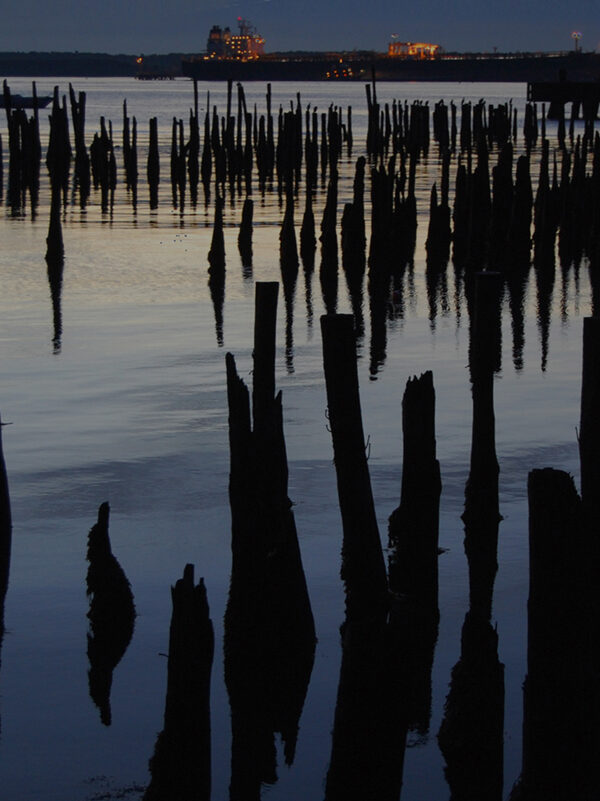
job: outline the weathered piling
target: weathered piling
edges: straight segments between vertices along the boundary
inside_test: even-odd
[[[494,269],[501,269],[508,267],[506,250],[512,211],[514,190],[513,181],[513,147],[511,142],[507,142],[500,150],[497,162],[492,169],[492,195],[490,229],[490,263]]]
[[[197,204],[198,194],[198,186],[200,178],[200,168],[199,164],[200,154],[200,139],[198,113],[197,81],[194,81],[194,111],[190,111],[189,120],[189,137],[186,149],[187,157],[187,169],[190,191],[190,199],[192,207],[195,208]]]
[[[53,188],[56,186],[62,194],[65,205],[67,200],[69,176],[72,152],[69,137],[68,119],[65,105],[61,106],[59,100],[58,87],[54,87],[52,110],[50,117],[50,136],[46,156],[46,164]]]
[[[309,116],[309,110],[307,107],[307,113],[305,143],[305,161],[306,181],[307,191],[316,188],[318,177],[319,154],[318,135],[318,130],[319,120],[316,107]]]
[[[462,270],[467,260],[469,246],[468,241],[470,196],[470,163],[468,168],[459,155],[456,173],[455,184],[454,202],[452,212],[453,229],[452,236],[452,255],[455,266]]]
[[[131,190],[131,140],[130,119],[127,113],[127,101],[123,100],[123,119],[122,142],[122,146],[123,162],[125,174],[125,185],[127,190]]]
[[[164,727],[157,739],[154,752],[149,764],[151,779],[143,797],[145,801],[180,801],[193,798],[199,801],[209,801],[211,794],[211,738],[210,715],[210,681],[214,650],[214,633],[203,579],[194,587],[194,566],[187,564],[182,576],[171,589],[173,609],[170,625]]]
[[[41,153],[37,96],[34,81],[33,86],[33,115],[29,120],[23,108],[13,108],[11,92],[5,79],[3,83],[4,106],[7,118],[9,165],[8,202],[12,214],[19,215],[26,204],[26,196],[29,192],[32,218],[34,218],[38,202]]]
[[[583,356],[580,422],[578,439],[581,475],[581,494],[586,521],[591,530],[597,530],[600,522],[600,501],[598,489],[600,485],[600,427],[598,423],[598,410],[600,402],[600,317],[585,317],[583,325]]]
[[[386,320],[390,291],[392,264],[389,255],[392,248],[394,200],[393,187],[394,157],[392,157],[387,168],[383,165],[378,169],[371,169],[371,235],[369,244],[368,267],[368,282],[369,304],[371,320],[370,369],[371,377],[375,377],[386,356],[386,345],[387,341]]]
[[[440,467],[436,455],[435,422],[435,395],[432,375],[430,371],[408,380],[402,402],[403,460],[400,504],[390,516],[388,530],[388,569],[390,590],[394,598],[392,606],[390,625],[398,660],[404,664],[405,705],[406,724],[423,736],[427,734],[431,712],[431,674],[439,621],[438,598],[438,571],[439,505],[441,489]]]
[[[439,505],[441,490],[440,467],[436,455],[435,420],[435,394],[431,370],[408,380],[402,402],[403,462],[400,504],[390,516],[388,533],[391,550],[389,570],[390,588],[396,594],[408,595],[437,615],[438,573]]]
[[[321,319],[324,366],[327,394],[329,424],[331,429],[339,499],[343,528],[342,577],[345,583],[347,618],[361,619],[378,618],[388,605],[386,572],[376,518],[368,468],[359,393],[354,324],[352,315],[323,315]]]
[[[90,148],[91,169],[94,189],[100,188],[101,196],[101,208],[103,213],[108,212],[112,205],[116,183],[116,165],[112,135],[112,127],[110,123],[107,131],[105,117],[100,117],[100,133],[95,133]]]
[[[462,153],[471,149],[472,141],[472,107],[471,102],[466,102],[463,100],[461,104],[460,138],[460,149]]]
[[[433,131],[434,139],[438,144],[441,152],[448,150],[450,146],[450,135],[448,121],[448,108],[442,99],[435,104],[432,117],[433,125]]]
[[[537,108],[535,103],[527,102],[525,109],[525,113],[523,129],[523,135],[526,147],[527,154],[529,154],[537,142],[538,134]]]
[[[364,182],[365,158],[360,156],[356,163],[353,190],[353,201],[344,205],[341,223],[341,236],[342,264],[351,301],[357,332],[361,336],[364,327],[362,310],[363,282],[366,265],[366,248],[364,209]]]
[[[130,584],[122,568],[112,552],[108,529],[109,517],[109,503],[103,503],[99,508],[97,522],[90,531],[88,537],[87,559],[89,563],[86,581],[90,604],[88,614],[91,632],[87,636],[87,650],[90,667],[88,674],[90,696],[99,709],[102,723],[108,726],[111,722],[110,696],[113,672],[126,650],[133,634],[135,617],[135,606]]]
[[[137,124],[135,116],[131,120],[127,114],[127,105],[125,100],[123,106],[123,157],[125,173],[125,183],[127,191],[131,193],[132,206],[135,214],[137,207],[138,170],[137,157]]]
[[[392,801],[398,798],[402,782],[407,710],[403,663],[396,660],[395,635],[388,632],[388,598],[386,574],[376,520],[366,457],[359,398],[355,338],[352,315],[332,315],[321,317],[321,323],[329,421],[331,429],[343,528],[342,569],[346,598],[346,618],[342,628],[342,659],[332,739],[332,750],[325,788],[325,798],[330,801],[352,798],[368,798]]]
[[[473,171],[470,186],[469,225],[468,242],[468,265],[471,270],[481,269],[486,265],[489,249],[489,228],[491,216],[491,197],[489,173],[489,163],[487,149],[483,136],[478,142],[477,151],[477,165]]]
[[[314,657],[315,629],[303,571],[293,513],[287,491],[287,464],[283,432],[281,394],[274,395],[275,334],[277,285],[258,283],[256,298],[252,415],[248,390],[238,376],[233,355],[226,355],[231,462],[229,492],[232,517],[232,570],[229,597],[225,617],[225,675],[232,711],[232,765],[230,799],[258,797],[261,781],[276,781],[273,735],[281,732],[287,764],[293,761],[300,717]]]
[[[172,124],[171,149],[170,165],[171,167],[171,184],[173,208],[178,208],[183,214],[185,201],[186,173],[186,155],[187,149],[183,140],[183,121],[173,117]]]
[[[321,250],[320,279],[322,292],[326,310],[330,314],[335,313],[337,306],[338,280],[338,254],[337,231],[337,202],[338,176],[335,170],[329,178],[326,201],[321,222],[321,234],[319,238],[321,243]]]
[[[80,205],[82,209],[86,207],[91,189],[90,160],[85,141],[85,121],[86,93],[80,91],[77,98],[71,84],[69,84],[70,105],[75,147],[75,178],[79,191]]]
[[[24,204],[24,191],[23,158],[21,143],[21,135],[23,112],[18,110],[12,110],[12,103],[10,90],[5,78],[3,85],[4,104],[7,118],[9,163],[8,168],[8,187],[7,200],[13,214],[19,214]]]
[[[252,256],[253,212],[253,201],[251,197],[246,197],[243,205],[240,226],[238,236],[238,248],[241,258],[244,277],[250,277],[252,274]]]
[[[426,269],[426,277],[430,311],[430,319],[433,325],[440,304],[443,312],[448,308],[446,270],[449,257],[451,236],[450,221],[450,211],[448,200],[449,154],[445,154],[442,160],[442,167],[441,196],[439,202],[436,183],[432,187],[430,201],[430,210],[428,232],[425,246],[427,254]]]
[[[155,210],[158,206],[158,191],[160,180],[160,167],[158,143],[158,117],[152,117],[149,122],[149,144],[147,160],[147,180],[149,187],[149,197],[150,209]]]
[[[366,266],[364,206],[363,198],[364,190],[364,175],[365,161],[362,157],[357,160],[354,182],[353,202],[345,204],[342,216],[341,225],[342,264],[356,322],[357,333],[361,336],[363,329],[363,314],[362,310],[363,288],[363,283]]]
[[[470,469],[465,491],[465,507],[463,515],[465,526],[465,549],[469,563],[471,610],[487,621],[490,617],[494,579],[497,569],[497,542],[499,520],[498,482],[499,470],[495,445],[495,422],[493,392],[494,372],[500,369],[501,342],[500,323],[500,296],[501,282],[499,274],[490,272],[476,274],[475,297],[470,342],[469,364],[472,388],[473,412]]]
[[[210,93],[207,93],[207,101],[204,125],[204,132],[202,153],[200,167],[200,175],[204,192],[205,202],[207,205],[210,197],[210,188],[212,173],[212,161],[211,138],[210,115],[209,111],[210,107]]]
[[[527,674],[524,685],[523,755],[522,775],[510,798],[534,801],[551,798],[561,801],[596,798],[600,792],[600,774],[598,770],[599,738],[597,672],[597,602],[596,597],[597,563],[590,559],[590,545],[595,542],[597,532],[587,530],[582,520],[582,507],[571,477],[565,472],[548,468],[530,472],[528,482],[529,516],[530,578],[528,614]]]
[[[557,188],[553,183],[551,187],[549,172],[549,141],[545,138],[542,142],[542,150],[538,175],[538,183],[533,210],[534,232],[533,230],[534,262],[536,268],[543,269],[546,265],[554,263],[555,240],[559,221],[557,197]]]
[[[531,248],[531,231],[533,196],[530,177],[529,156],[521,155],[517,160],[514,193],[509,226],[507,236],[510,262],[514,264],[529,265]]]
[[[368,156],[376,156],[381,154],[383,146],[380,125],[379,105],[377,101],[376,86],[375,78],[373,73],[372,82],[365,85],[368,110],[368,123],[366,143],[366,148]]]

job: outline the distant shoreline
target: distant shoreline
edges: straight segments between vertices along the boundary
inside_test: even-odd
[[[1,52],[0,57],[0,77],[135,77],[139,74],[150,73],[163,74],[173,77],[182,76],[181,63],[186,54],[178,53],[144,56],[141,65],[137,63],[138,54],[120,54],[114,55],[101,53],[63,52]]]
[[[352,67],[356,78],[369,80],[374,69],[379,80],[442,81],[513,81],[558,80],[559,67],[571,80],[600,81],[600,54],[585,52],[537,53],[445,53],[441,59],[418,61],[388,57],[384,54],[369,51],[325,52],[294,51],[286,53],[270,53],[254,62],[206,61],[196,54],[177,53],[144,55],[71,52],[0,52],[0,78],[23,77],[111,77],[172,78],[186,76],[206,80],[304,80],[325,79],[328,60],[335,65],[344,60]]]

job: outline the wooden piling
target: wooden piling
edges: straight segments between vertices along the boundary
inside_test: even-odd
[[[597,531],[585,532],[580,501],[571,476],[562,471],[547,468],[531,471],[528,482],[529,512],[530,582],[528,605],[527,675],[524,684],[523,765],[521,777],[511,796],[513,800],[541,801],[548,798],[564,801],[575,798],[596,798],[600,792],[600,775],[597,769],[599,742],[597,667],[597,571],[590,562],[589,543],[597,538]]]
[[[431,370],[408,380],[402,402],[403,460],[401,496],[400,504],[389,518],[389,542],[392,549],[390,560],[390,589],[397,594],[409,595],[437,615],[438,576],[439,505],[441,490],[440,467],[436,455],[435,420],[435,394]]]
[[[498,527],[500,519],[498,492],[499,467],[495,448],[495,422],[493,392],[494,372],[500,368],[500,312],[499,308],[501,283],[499,274],[490,272],[476,274],[474,319],[471,330],[469,361],[472,387],[473,411],[470,469],[465,489],[465,508],[462,518],[465,524],[465,549],[469,563],[471,610],[488,621],[490,617],[494,579],[497,571],[497,549]]]
[[[252,273],[252,254],[253,216],[253,201],[251,197],[246,197],[243,205],[240,226],[238,236],[238,248],[241,258],[244,275],[246,277],[250,277]]]
[[[343,553],[342,576],[346,589],[346,605],[348,617],[366,618],[379,615],[387,606],[387,583],[385,567],[375,512],[368,468],[359,393],[354,324],[352,315],[323,315],[321,319],[324,366],[327,394],[329,424],[331,428],[339,500],[343,526]]]
[[[598,410],[600,406],[600,317],[585,317],[583,323],[583,356],[580,422],[578,439],[581,475],[581,494],[588,525],[597,531],[600,520],[600,427],[598,421]]]
[[[157,117],[152,117],[149,122],[149,145],[147,161],[147,179],[149,187],[150,202],[150,209],[155,210],[158,206],[158,189],[160,181],[160,168],[158,142],[158,121]]]
[[[275,731],[282,734],[286,764],[293,762],[300,715],[314,660],[315,631],[287,484],[288,476],[283,429],[281,393],[274,396],[274,369],[277,284],[257,284],[255,321],[252,424],[248,389],[238,376],[233,355],[226,354],[231,464],[229,490],[232,519],[232,571],[229,597],[225,617],[225,677],[232,710],[232,767],[230,793],[232,798],[256,797],[262,781],[276,781],[273,739]]]

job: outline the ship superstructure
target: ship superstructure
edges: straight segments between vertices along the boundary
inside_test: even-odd
[[[218,60],[253,61],[261,57],[264,53],[265,39],[259,35],[249,21],[241,17],[238,17],[239,34],[233,34],[228,26],[223,29],[217,25],[213,26],[210,31],[207,44],[207,59]]]

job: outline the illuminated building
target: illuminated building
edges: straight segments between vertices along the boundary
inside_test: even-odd
[[[440,53],[440,45],[420,42],[397,42],[393,36],[388,48],[388,56],[407,59],[420,60],[430,60],[439,57]]]

